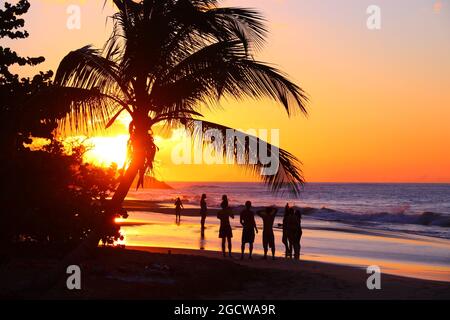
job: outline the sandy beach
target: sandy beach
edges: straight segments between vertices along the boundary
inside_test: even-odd
[[[337,222],[319,220],[305,215],[303,219],[302,255],[301,259],[310,262],[320,262],[357,267],[364,269],[371,265],[378,265],[384,273],[407,277],[450,282],[450,240],[419,235],[410,233],[375,229]],[[206,251],[213,251],[217,253],[221,250],[218,236],[218,220],[215,215],[218,209],[210,209],[206,224],[205,237],[201,237],[200,230],[198,208],[188,205],[183,209],[181,223],[175,223],[174,209],[165,205],[154,201],[132,200],[125,203],[130,215],[128,219],[120,221],[125,239],[124,243],[127,247],[131,246],[148,247],[166,247]],[[238,256],[240,253],[241,227],[237,216],[232,222],[233,226],[233,250]],[[276,241],[277,258],[283,257],[284,247],[281,242],[281,230],[276,223],[281,221],[279,216],[276,221],[274,230]],[[255,242],[255,251],[258,255],[263,253],[260,235],[257,235]],[[262,221],[256,216],[257,227],[262,228]],[[239,214],[239,208],[235,208],[235,214]]]
[[[285,260],[265,261],[256,256],[253,261],[221,258],[216,252],[208,251],[142,247],[131,247],[125,250],[118,248],[99,248],[95,257],[81,264],[83,272],[82,291],[68,291],[65,286],[65,281],[61,281],[49,291],[20,293],[10,290],[19,284],[29,281],[41,271],[48,272],[58,262],[54,260],[17,258],[4,265],[0,277],[2,298],[26,299],[30,298],[45,299],[225,299],[273,299],[277,300],[314,299],[450,299],[450,287],[448,283],[407,278],[382,274],[382,290],[368,290],[366,286],[367,273],[359,268],[318,262]]]
[[[448,243],[403,235],[394,236],[368,230],[360,230],[321,224],[314,221],[305,222],[302,256],[300,261],[285,259],[278,244],[276,260],[263,260],[261,246],[256,239],[254,258],[241,260],[239,251],[240,229],[234,227],[233,258],[222,258],[214,215],[216,210],[210,210],[204,240],[199,237],[197,208],[185,208],[180,224],[174,223],[173,210],[152,201],[127,201],[126,206],[130,214],[128,219],[118,221],[125,235],[124,247],[99,247],[92,258],[80,264],[82,272],[82,291],[68,291],[63,278],[53,289],[42,291],[16,290],[25,287],[43,273],[49,272],[57,265],[58,259],[47,258],[45,253],[31,250],[25,254],[15,250],[9,254],[10,258],[2,264],[0,276],[0,290],[2,299],[220,299],[274,299],[279,300],[342,299],[450,299],[450,282],[446,281],[450,272],[445,267],[395,261],[384,258],[370,259],[359,254],[352,257],[347,254],[335,255],[329,254],[335,249],[314,251],[311,247],[335,244],[343,247],[346,241],[351,241],[353,249],[378,241],[384,246],[399,243],[403,245],[424,245],[447,248]],[[368,276],[366,267],[371,264],[381,265],[381,290],[368,290],[366,283]],[[275,230],[276,237],[279,237],[279,230]]]

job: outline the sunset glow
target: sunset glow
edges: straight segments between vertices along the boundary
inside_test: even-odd
[[[113,137],[95,137],[88,140],[87,144],[91,146],[90,150],[85,154],[85,160],[94,164],[102,166],[108,166],[113,163],[117,164],[119,168],[123,167],[125,163],[127,154],[127,147],[128,135],[120,135]]]
[[[450,0],[320,0],[0,0],[0,178],[2,197],[0,215],[0,300],[11,301],[145,301],[143,313],[153,318],[194,319],[249,317],[274,319],[304,312],[298,301],[347,301],[327,309],[334,313],[352,314],[351,300],[402,301],[450,300]],[[102,306],[102,310],[117,313],[119,306]],[[415,308],[400,304],[400,308],[415,314]],[[311,314],[320,311],[314,302]]]
[[[420,1],[416,0],[380,1],[383,22],[380,31],[370,31],[365,27],[367,2],[354,0],[346,2],[344,7],[340,1],[243,1],[229,0],[222,3],[226,6],[256,7],[268,18],[270,35],[267,44],[257,57],[263,61],[270,61],[286,73],[310,95],[309,119],[297,115],[290,119],[280,111],[280,106],[266,100],[222,100],[220,110],[204,108],[201,113],[210,120],[236,128],[279,128],[281,146],[303,161],[306,181],[379,182],[450,182],[450,131],[447,126],[450,115],[450,72],[448,31],[450,27],[450,7],[447,1]],[[35,0],[27,16],[27,24],[30,35],[25,44],[11,44],[29,57],[37,53],[46,57],[46,62],[39,67],[43,70],[55,69],[66,53],[89,43],[101,48],[111,29],[111,24],[104,22],[114,9],[110,3],[104,7],[96,1],[77,1],[82,11],[81,30],[68,30],[65,26],[67,1],[53,1]],[[177,166],[171,163],[169,145],[162,143],[156,160],[161,161],[161,172],[166,180],[207,180],[238,181],[255,179],[235,167]],[[107,163],[124,161],[125,138],[108,138],[128,134],[128,128],[124,124],[110,129],[104,137],[94,137],[97,146],[91,159]],[[55,18],[42,23],[38,18],[48,15]],[[23,74],[35,72],[28,68],[21,68]],[[49,39],[58,39],[58,47]]]

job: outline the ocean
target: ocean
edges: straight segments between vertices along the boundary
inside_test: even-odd
[[[221,183],[211,182],[195,183],[169,183],[175,189],[167,190],[156,190],[144,189],[129,192],[128,199],[157,201],[158,206],[163,206],[165,213],[155,209],[155,205],[149,203],[148,210],[129,211],[128,225],[121,228],[124,239],[122,244],[126,246],[192,249],[214,251],[220,257],[219,221],[214,214],[207,217],[205,234],[201,237],[200,226],[200,216],[182,216],[180,223],[176,223],[173,209],[176,196],[181,198],[185,208],[198,209],[201,194],[206,192],[208,208],[218,208],[222,195],[226,194],[234,211],[238,215],[245,201],[251,200],[255,210],[265,206],[276,206],[280,209],[274,225],[276,252],[278,258],[283,257],[285,249],[281,241],[282,231],[280,227],[284,207],[287,202],[292,206],[296,206],[303,214],[302,222],[303,232],[301,243],[301,260],[317,261],[355,266],[363,268],[372,265],[380,267],[382,272],[412,277],[450,282],[450,184],[360,184],[310,183],[305,186],[300,198],[295,199],[286,195],[275,196],[260,183]],[[233,252],[239,256],[242,227],[237,216],[231,222],[233,230]],[[263,254],[261,236],[257,235],[254,246],[254,253]],[[257,227],[262,229],[262,220],[256,216]]]
[[[334,221],[365,228],[403,232],[450,239],[450,184],[389,184],[367,183],[309,183],[305,185],[299,198],[293,198],[288,194],[274,196],[262,183],[178,182],[180,183],[168,183],[175,189],[169,190],[148,190],[132,191],[129,195],[129,199],[155,200],[166,206],[172,206],[175,198],[180,197],[186,207],[198,207],[202,192],[207,194],[209,207],[219,207],[222,195],[226,194],[232,207],[242,206],[248,200],[252,201],[253,207],[276,206],[282,209],[287,202],[292,206],[303,208],[302,212],[311,219]]]

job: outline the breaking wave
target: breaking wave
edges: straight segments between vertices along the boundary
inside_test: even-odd
[[[405,214],[404,212],[394,213],[383,212],[370,214],[356,214],[338,211],[327,208],[318,209],[312,208],[301,208],[300,210],[303,214],[326,220],[345,222],[351,222],[355,223],[360,222],[393,223],[404,224],[415,224],[425,226],[436,226],[450,228],[450,216],[445,214],[430,212],[425,212],[421,214]]]

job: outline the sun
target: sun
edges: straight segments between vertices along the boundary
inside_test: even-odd
[[[125,163],[127,155],[127,144],[129,137],[128,135],[117,135],[119,136],[107,137],[94,137],[87,140],[86,143],[89,147],[88,150],[84,156],[85,161],[92,163],[96,165],[107,167],[114,163],[118,165],[118,167],[123,167]]]

